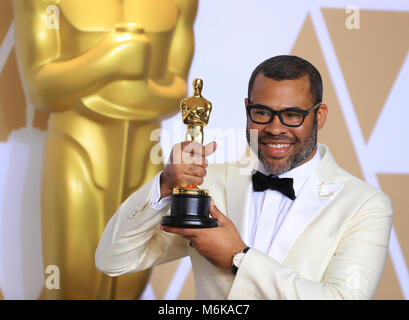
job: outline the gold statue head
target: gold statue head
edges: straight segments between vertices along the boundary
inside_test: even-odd
[[[193,80],[194,94],[194,96],[201,96],[201,94],[203,86],[203,80],[198,78],[197,78]]]

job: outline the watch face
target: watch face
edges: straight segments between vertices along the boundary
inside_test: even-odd
[[[239,266],[242,261],[244,257],[245,253],[239,252],[241,253],[237,253],[234,257],[233,259],[233,263],[236,267],[240,267]]]

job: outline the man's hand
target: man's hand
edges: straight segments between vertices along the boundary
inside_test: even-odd
[[[219,227],[213,228],[196,229],[171,227],[162,225],[161,229],[165,231],[181,235],[190,240],[190,244],[203,256],[215,265],[221,268],[230,270],[232,266],[232,260],[234,255],[247,247],[241,238],[237,230],[232,221],[219,211],[212,200],[210,206],[210,215],[219,221]]]
[[[163,198],[170,195],[174,187],[182,187],[190,185],[201,185],[203,182],[206,174],[207,162],[206,157],[213,153],[216,149],[216,142],[212,142],[204,146],[196,142],[183,142],[175,145],[172,150],[169,162],[165,167],[164,171],[161,175],[160,180],[161,198]]]

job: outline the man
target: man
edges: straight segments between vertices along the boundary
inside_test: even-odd
[[[252,176],[242,175],[238,164],[206,165],[204,158],[215,150],[215,144],[211,143],[194,153],[195,164],[172,164],[173,155],[163,172],[132,195],[124,202],[108,224],[96,252],[96,264],[98,269],[112,276],[134,272],[190,254],[196,283],[197,299],[367,299],[372,297],[380,280],[385,262],[393,212],[389,199],[385,194],[339,168],[326,145],[317,145],[317,131],[325,125],[328,109],[322,102],[322,82],[319,72],[308,62],[296,56],[277,56],[262,63],[254,71],[249,82],[248,97],[245,101],[247,116],[247,132],[254,128],[258,134],[259,172]],[[191,184],[203,184],[211,190],[214,201],[210,209],[211,216],[219,221],[219,227],[208,229],[188,229],[160,226],[161,216],[169,211],[169,196],[173,187]],[[186,142],[173,148],[183,152]]]

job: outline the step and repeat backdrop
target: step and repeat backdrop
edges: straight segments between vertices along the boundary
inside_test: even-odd
[[[160,170],[163,164],[150,162],[149,157],[151,148],[161,142],[163,159],[167,160],[172,145],[183,139],[184,131],[177,101],[187,93],[191,96],[193,79],[200,78],[204,80],[203,96],[214,104],[209,124],[205,129],[205,142],[217,140],[218,149],[209,162],[240,160],[246,149],[244,100],[251,71],[263,60],[279,54],[295,54],[312,62],[322,74],[324,85],[323,100],[329,107],[328,122],[317,138],[329,146],[337,161],[343,168],[386,192],[392,200],[395,212],[388,257],[383,277],[374,299],[409,299],[409,196],[409,151],[407,147],[409,110],[409,37],[409,3],[405,1],[325,1],[217,0],[181,1],[165,0],[124,2],[129,8],[120,7],[117,1],[38,0],[34,1],[0,0],[0,298],[9,299],[194,299],[194,282],[189,258],[180,259],[145,272],[113,280],[98,273],[93,264],[94,252],[103,228],[118,206],[130,193]],[[156,88],[151,100],[137,100],[145,89],[136,86],[118,98],[120,107],[102,103],[104,110],[97,115],[78,112],[63,120],[57,116],[49,122],[51,112],[70,113],[70,101],[77,101],[79,92],[93,111],[99,103],[93,94],[107,84],[113,87],[100,95],[108,98],[115,90],[115,75],[92,69],[97,49],[113,40],[105,36],[113,27],[133,29],[132,25],[120,25],[124,22],[144,22],[146,35],[152,42],[152,56],[144,71],[156,78],[160,74],[177,74],[169,90]],[[134,114],[125,107],[131,98],[146,104],[146,111]],[[120,68],[121,60],[109,62],[109,67]],[[69,185],[83,178],[83,184]],[[160,142],[156,132],[162,127]],[[160,107],[151,106],[149,101],[155,101]],[[88,203],[85,210],[79,205],[83,202]],[[67,198],[63,190],[71,190]],[[66,89],[60,89],[66,80]],[[82,178],[72,180],[70,175]]]

